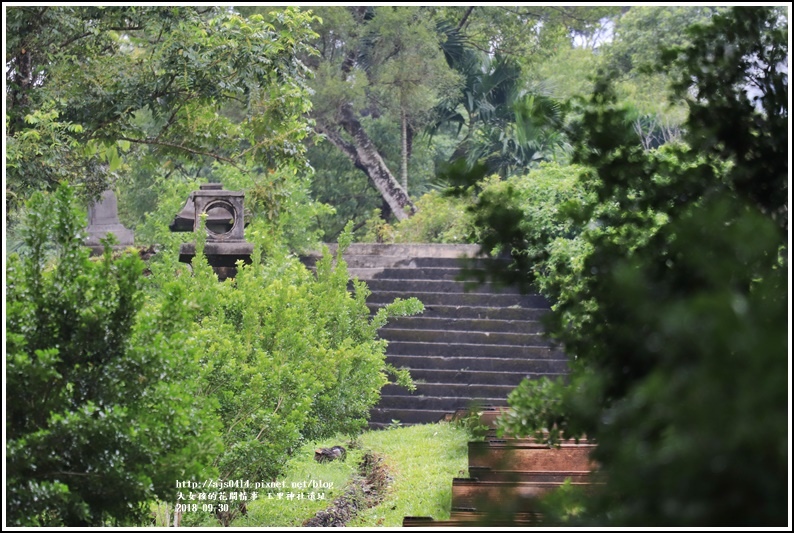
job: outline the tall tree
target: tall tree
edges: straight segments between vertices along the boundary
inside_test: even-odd
[[[563,287],[554,306],[550,329],[575,359],[569,385],[524,382],[509,398],[516,412],[504,421],[504,428],[521,435],[549,428],[548,437],[587,435],[599,444],[594,456],[607,483],[565,519],[599,525],[658,526],[784,526],[788,518],[787,358],[788,124],[787,21],[784,8],[735,7],[690,30],[690,43],[661,55],[663,67],[675,81],[676,96],[688,101],[685,144],[647,151],[639,144],[629,114],[607,82],[599,82],[576,132],[576,160],[594,169],[584,182],[592,194],[564,210],[584,244],[555,281]],[[574,245],[559,242],[547,243],[551,253]],[[521,231],[502,234],[513,239]]]
[[[559,6],[462,6],[437,8],[439,16],[462,32],[473,47],[487,54],[508,56],[521,63],[525,67],[535,62],[549,57],[557,47],[570,44],[574,40],[585,42],[597,42],[596,37],[604,32],[602,21],[615,16],[620,12],[621,7]]]
[[[439,110],[436,128],[446,123],[456,123],[462,136],[451,159],[465,155],[470,165],[477,161],[485,164],[489,171],[505,175],[519,173],[545,159],[556,158],[567,150],[567,142],[563,133],[563,115],[561,107],[555,98],[570,96],[570,86],[564,91],[550,91],[546,79],[538,77],[543,65],[551,65],[544,74],[558,75],[561,68],[578,70],[579,64],[560,66],[555,58],[589,43],[589,47],[595,47],[608,19],[617,15],[619,8],[523,6],[470,7],[438,8],[446,38],[443,46],[448,62],[463,75],[465,82],[456,98],[443,102]],[[593,51],[588,49],[584,54],[588,67],[596,62]]]
[[[246,19],[222,9],[187,7],[51,7],[23,6],[7,9],[6,34],[8,154],[7,204],[11,209],[36,189],[49,188],[64,178],[81,185],[88,197],[105,188],[127,161],[143,158],[209,166],[212,162],[249,171],[252,166],[304,165],[302,140],[311,131],[304,116],[310,105],[304,79],[307,72],[299,57],[309,52],[306,42],[314,35],[309,28],[310,16],[290,7],[278,14]]]
[[[498,55],[492,58],[471,48],[449,54],[451,64],[459,70],[465,79],[465,84],[455,97],[444,101],[438,108],[434,130],[438,131],[446,124],[457,124],[459,135],[463,132],[450,159],[466,159],[469,166],[480,164],[485,166],[488,172],[504,176],[525,170],[530,166],[550,157],[563,145],[561,108],[555,100],[544,95],[530,92],[522,86],[521,68],[513,58]]]
[[[311,63],[317,74],[313,85],[316,91],[313,116],[316,120],[316,129],[368,176],[399,220],[411,215],[415,208],[406,191],[408,167],[413,135],[427,123],[433,108],[440,98],[455,87],[458,77],[446,64],[439,46],[441,36],[436,30],[434,22],[425,8],[353,7],[317,9],[324,23],[316,28],[320,35],[317,46],[321,56]],[[401,182],[386,165],[381,149],[376,146],[363,123],[364,117],[377,117],[382,115],[389,116],[400,126]]]
[[[631,101],[634,106],[633,127],[640,137],[646,150],[682,137],[682,125],[686,118],[687,107],[683,99],[659,98],[660,93],[669,94],[670,73],[652,68],[659,63],[663,49],[687,44],[691,41],[686,29],[694,24],[707,23],[711,17],[728,8],[713,6],[631,6],[614,19],[614,35],[610,42],[602,45],[600,62],[604,68],[616,71],[619,77],[618,85],[623,99]]]
[[[317,120],[317,129],[358,168],[366,174],[390,206],[398,204],[389,191],[402,198],[396,186],[405,192],[406,169],[410,169],[414,140],[427,124],[436,120],[433,104],[445,99],[458,101],[461,91],[456,83],[465,75],[448,62],[445,66],[438,48],[447,53],[451,33],[447,27],[457,29],[470,49],[495,51],[504,56],[513,51],[513,61],[521,64],[523,56],[514,49],[509,50],[495,43],[532,41],[535,52],[544,48],[537,43],[570,38],[567,32],[576,25],[582,29],[600,19],[593,9],[550,9],[513,13],[503,9],[486,7],[358,8],[316,8],[324,23],[314,28],[321,34],[317,44],[322,60],[308,62],[316,73],[313,117]],[[385,143],[374,138],[372,120],[389,118],[399,125],[399,135]],[[508,139],[499,140],[499,126],[495,124],[488,132],[492,141],[518,147],[520,132],[512,128]],[[393,151],[391,144],[401,152],[400,163],[390,161],[386,154]],[[504,114],[512,114],[512,123],[516,123],[515,110],[508,106]],[[444,140],[442,152],[454,149]],[[253,12],[252,8],[239,8],[243,14]],[[447,159],[449,153],[443,153],[439,159]],[[530,118],[531,113],[523,113],[523,118]],[[472,31],[461,34],[463,27]],[[417,184],[417,175],[410,180]]]
[[[431,119],[436,101],[457,89],[458,76],[448,68],[439,49],[440,37],[434,24],[430,24],[421,10],[406,11],[402,8],[376,10],[376,15],[369,24],[372,46],[366,48],[363,64],[369,73],[371,82],[370,97],[375,104],[400,124],[401,138],[401,180],[403,188],[408,191],[408,165],[414,133],[421,131]]]
[[[661,58],[662,50],[675,46],[680,46],[690,43],[691,39],[687,32],[687,28],[694,24],[707,23],[711,17],[727,8],[714,6],[631,6],[614,19],[613,38],[601,48],[606,60],[607,65],[617,70],[624,76],[637,76],[650,66],[657,65]]]

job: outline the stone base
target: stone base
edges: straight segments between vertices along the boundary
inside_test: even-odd
[[[90,245],[86,246],[91,250],[91,256],[93,257],[102,256],[104,253],[104,247],[101,245]],[[111,246],[111,249],[114,254],[122,252],[130,248],[135,248],[132,244],[128,245],[117,245]]]
[[[126,228],[120,224],[110,224],[106,225],[96,225],[90,226],[87,230],[88,236],[86,240],[86,245],[98,245],[101,238],[105,238],[109,233],[113,233],[116,237],[121,245],[132,245],[134,242],[134,232]]]
[[[205,244],[204,252],[208,262],[213,268],[220,281],[236,276],[237,271],[236,263],[241,260],[246,264],[252,264],[251,255],[253,252],[253,245],[245,242],[221,243],[216,243],[209,242]],[[196,253],[194,243],[183,243],[180,247],[179,261],[190,264]]]

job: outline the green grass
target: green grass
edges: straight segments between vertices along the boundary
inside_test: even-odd
[[[300,527],[303,521],[329,506],[337,496],[341,495],[347,482],[355,471],[360,454],[355,450],[350,451],[345,462],[336,461],[319,465],[314,459],[314,449],[320,446],[329,447],[338,443],[347,447],[347,439],[334,439],[317,443],[309,443],[302,447],[288,463],[285,474],[276,480],[284,483],[285,489],[259,489],[257,499],[248,501],[246,517],[238,515],[231,525],[235,527]],[[196,513],[186,525],[206,527],[221,527],[220,523],[210,514]],[[309,486],[313,480],[331,488],[313,488]],[[293,494],[294,498],[289,498],[289,493]],[[315,499],[310,499],[313,492]]]
[[[367,432],[360,437],[363,446],[385,456],[394,478],[388,495],[382,503],[361,513],[347,525],[352,526],[371,526],[401,527],[404,516],[430,516],[438,520],[448,519],[450,514],[452,477],[467,477],[468,464],[467,447],[469,436],[462,428],[446,423],[439,423],[379,431]]]
[[[343,436],[307,444],[301,448],[289,462],[285,474],[278,480],[286,483],[287,489],[271,491],[274,499],[268,499],[266,490],[260,490],[258,500],[248,501],[248,515],[236,518],[231,525],[235,527],[300,527],[302,522],[329,506],[341,494],[365,452],[372,451],[384,457],[393,479],[385,498],[380,505],[362,512],[348,526],[379,527],[401,527],[403,516],[431,516],[436,519],[447,519],[450,512],[452,478],[466,476],[468,435],[464,429],[446,423],[424,425],[365,432],[355,439],[356,448],[350,446],[351,438]],[[318,447],[329,447],[334,445],[346,446],[348,452],[346,462],[335,461],[321,464],[314,461],[314,450]],[[221,527],[218,521],[208,514],[190,513],[183,526]],[[333,484],[331,489],[291,488],[292,484],[313,481]],[[324,500],[309,500],[308,493],[324,493]],[[286,500],[286,494],[290,491],[297,495],[294,499]],[[297,499],[298,492],[304,493],[304,500]],[[282,499],[278,499],[277,492],[283,492]]]
[[[294,482],[299,486],[281,491],[273,491],[273,499],[267,498],[267,494],[248,505],[248,516],[237,519],[231,524],[236,527],[276,527],[300,527],[303,521],[329,506],[337,496],[341,495],[347,482],[355,471],[359,455],[353,452],[349,453],[345,462],[336,461],[321,464],[314,461],[314,449],[319,446],[328,447],[339,444],[347,447],[347,440],[336,440],[304,445],[288,464],[286,473],[281,479],[290,488]],[[326,485],[331,484],[330,488],[313,488],[309,486],[312,481]],[[309,500],[311,493],[322,494],[323,499]],[[295,499],[286,499],[286,493],[291,492],[297,495]],[[285,496],[279,500],[277,492],[283,492]],[[297,493],[303,493],[304,499],[298,499]],[[301,487],[304,482],[307,486]]]

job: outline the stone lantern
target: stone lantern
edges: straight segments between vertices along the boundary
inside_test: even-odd
[[[205,225],[207,237],[204,249],[205,256],[220,280],[236,276],[236,262],[241,260],[250,265],[253,245],[244,240],[244,210],[243,206],[244,194],[240,192],[223,190],[221,184],[205,184],[200,186],[200,190],[191,193],[185,205],[169,227],[170,231],[197,231],[200,226],[200,218],[203,213],[207,215]],[[195,255],[195,243],[185,243],[181,245],[179,258],[180,262],[190,263]]]

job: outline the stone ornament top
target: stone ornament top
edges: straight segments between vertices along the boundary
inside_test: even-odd
[[[192,192],[182,209],[168,228],[175,232],[186,231],[195,231],[199,228],[200,217],[203,213],[207,214],[206,224],[208,242],[244,242],[244,212],[243,207],[244,193],[240,192],[223,190],[221,184],[203,184],[198,191]]]
[[[170,230],[176,232],[194,232],[200,227],[201,215],[206,214],[205,226],[207,237],[204,249],[204,254],[220,280],[236,276],[236,263],[241,260],[250,265],[253,245],[245,241],[244,232],[244,192],[222,190],[222,184],[202,184],[199,190],[191,193],[181,211],[175,216],[174,220],[169,226]],[[190,264],[196,253],[195,243],[183,243],[180,247],[179,261]]]
[[[102,193],[100,200],[89,207],[88,212],[88,236],[85,241],[85,245],[91,248],[94,254],[101,254],[103,249],[101,239],[112,233],[118,240],[118,247],[126,247],[134,244],[134,233],[121,224],[118,217],[118,208],[115,193],[111,190],[107,190]]]

